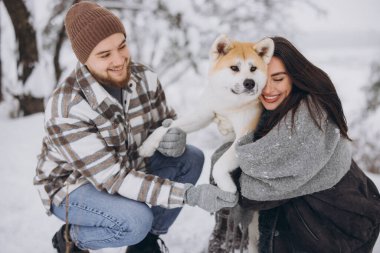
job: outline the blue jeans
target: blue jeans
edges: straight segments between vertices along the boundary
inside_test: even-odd
[[[85,184],[69,194],[69,201],[68,222],[72,225],[70,231],[70,235],[75,244],[80,248],[85,249],[96,249],[127,246],[135,244],[144,239],[148,232],[159,235],[166,233],[177,217],[182,208],[167,209],[159,207],[154,207],[150,208],[147,204],[126,198],[117,194],[113,195],[96,190],[91,184]],[[167,157],[157,152],[150,158],[147,166],[149,173],[178,182],[195,184],[200,176],[202,170],[204,159],[203,153],[195,147],[187,145],[184,155],[177,158]],[[66,209],[65,200],[58,206],[52,205],[52,213],[65,222]]]

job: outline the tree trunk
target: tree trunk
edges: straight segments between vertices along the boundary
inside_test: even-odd
[[[14,95],[14,98],[18,100],[20,105],[19,111],[19,115],[17,116],[27,116],[36,113],[45,111],[44,110],[44,98],[38,98],[31,96],[33,95],[26,94],[22,94],[24,95]]]
[[[62,45],[66,36],[65,35],[65,27],[63,24],[59,32],[56,45],[55,47],[54,54],[53,63],[54,61],[55,77],[57,83],[61,77],[62,71],[59,60],[60,58],[60,53]]]
[[[55,77],[57,82],[58,82],[60,78],[62,73],[62,69],[60,65],[59,58],[60,60],[60,53],[63,43],[67,36],[66,35],[64,23],[62,23],[61,27],[58,34],[56,43],[54,51],[54,56],[53,60],[55,72]],[[60,5],[56,14],[59,14],[66,11],[66,6],[64,2],[63,1]],[[79,0],[73,0],[70,6],[79,2],[81,1]]]
[[[22,70],[18,72],[18,77],[24,85],[34,68],[35,63],[38,62],[38,53],[36,37],[35,30],[33,26],[29,23],[30,14],[25,4],[22,0],[4,0],[4,4],[8,12],[12,22],[14,28],[16,39],[18,42],[18,46],[19,56],[17,62],[17,68]]]
[[[38,54],[36,34],[34,27],[30,22],[30,14],[23,0],[4,0],[4,4],[8,12],[12,22],[15,33],[16,40],[18,43],[18,53],[17,66],[18,80],[24,85],[31,74],[38,60]],[[34,97],[30,94],[18,94],[20,95],[13,94],[14,98],[18,100],[20,104],[19,115],[29,115],[35,113],[44,111],[44,103],[43,98],[38,98]]]

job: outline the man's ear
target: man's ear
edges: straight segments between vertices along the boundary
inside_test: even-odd
[[[231,50],[231,46],[232,42],[228,36],[224,34],[220,34],[214,42],[211,48],[210,55],[210,59],[214,60],[218,58],[220,56],[225,55]]]
[[[256,43],[254,47],[255,50],[267,65],[269,63],[273,55],[274,51],[274,44],[273,40],[269,38],[266,38]]]

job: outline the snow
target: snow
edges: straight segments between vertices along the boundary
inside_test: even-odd
[[[303,10],[295,9],[294,12],[300,32],[294,35],[295,44],[311,61],[328,73],[335,84],[342,101],[349,125],[359,117],[364,106],[365,96],[363,89],[370,77],[370,65],[375,61],[380,61],[380,30],[378,12],[380,2],[376,0],[353,1],[337,0],[333,3],[328,0],[320,0],[321,8],[328,8],[328,16],[320,17]],[[8,119],[13,101],[6,96],[7,103],[0,103],[0,168],[3,175],[0,179],[2,203],[0,210],[0,234],[1,252],[12,253],[30,252],[47,253],[54,252],[51,243],[51,237],[63,222],[52,216],[47,216],[32,182],[37,162],[37,156],[40,152],[43,133],[43,114],[36,114],[31,116],[13,120]],[[186,206],[167,235],[163,237],[171,253],[198,253],[205,249],[214,223],[214,217],[199,208]],[[22,89],[30,90],[38,94],[47,94],[52,86],[40,85],[49,82],[53,86],[51,66],[39,65],[34,77],[35,83],[28,83],[24,89],[17,81],[15,68],[16,60],[14,53],[17,48],[16,44],[6,42],[15,40],[9,18],[0,0],[1,36],[7,40],[2,40],[1,55],[6,60],[7,70],[4,74],[3,84],[8,82],[8,87],[12,87],[12,92],[17,93]],[[177,110],[180,115],[190,111],[205,84],[208,64],[204,62],[199,75],[189,71],[177,81],[175,85],[168,85],[165,89],[169,103]],[[189,135],[188,141],[205,151],[206,161],[199,183],[208,182],[211,153],[222,143],[220,135],[216,133],[216,126],[211,126],[199,132]],[[46,9],[51,7],[49,0],[28,1],[28,6],[34,6],[32,10],[35,24],[45,24],[48,17]],[[63,46],[61,62],[63,66],[74,66],[74,56],[68,52],[69,46],[67,42]],[[364,123],[373,133],[380,128],[379,109],[376,115]],[[187,9],[187,1],[181,1],[171,6],[172,11]],[[366,173],[374,182],[380,189],[380,175]],[[96,252],[109,253],[122,253],[125,249],[105,249]],[[192,51],[209,50],[197,48],[197,42],[190,46]],[[380,253],[380,241],[375,246],[374,253]],[[73,69],[65,68],[62,77],[66,76]],[[197,30],[191,30],[192,36],[200,36]],[[184,18],[192,19],[192,12]],[[352,131],[353,135],[361,131]],[[344,5],[344,9],[338,8]],[[360,138],[358,134],[354,138]],[[165,84],[164,78],[161,83]]]

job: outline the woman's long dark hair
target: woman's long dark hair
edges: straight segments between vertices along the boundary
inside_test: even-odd
[[[284,64],[287,72],[292,82],[292,91],[288,96],[274,111],[270,112],[268,118],[255,134],[256,138],[260,138],[266,134],[290,111],[292,111],[292,118],[294,122],[294,115],[302,99],[306,102],[310,113],[315,123],[321,128],[322,115],[323,111],[327,113],[330,120],[332,120],[338,127],[342,136],[350,140],[347,133],[348,129],[341,102],[334,86],[328,75],[309,61],[286,39],[281,37],[272,37],[275,45],[274,56],[280,59]],[[306,99],[308,95],[312,99]]]

